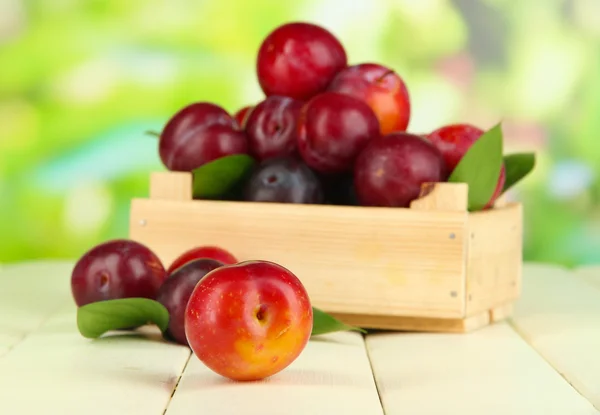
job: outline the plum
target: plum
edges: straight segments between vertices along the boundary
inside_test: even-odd
[[[380,127],[376,116],[372,109],[363,101],[349,95],[333,92],[326,92],[316,96],[303,106],[298,122],[298,145],[299,153],[308,166],[320,173],[331,174],[338,174],[351,171],[355,160],[358,155],[371,139],[379,136]]]
[[[328,91],[345,93],[363,100],[373,109],[380,123],[381,136],[394,132],[407,130],[410,118],[411,106],[409,94],[404,80],[393,70],[380,64],[372,63],[362,63],[345,68],[337,74],[328,87]]]
[[[188,345],[185,333],[184,323],[185,311],[188,301],[197,283],[211,271],[225,265],[221,262],[213,259],[204,258],[193,260],[178,268],[164,281],[157,293],[156,300],[162,304],[169,312],[169,321],[166,336],[183,345]]]
[[[280,26],[275,29],[264,39],[259,48],[256,65],[259,84],[266,96],[276,95],[285,96],[300,100],[306,100],[325,90],[335,74],[347,65],[347,55],[340,41],[330,32],[324,28],[314,24],[302,22],[292,22]]]
[[[248,154],[248,141],[245,133],[239,130],[237,122],[222,108],[214,104],[206,102],[197,102],[189,105],[179,111],[168,121],[159,138],[159,154],[162,162],[170,171],[191,171],[209,162],[222,157],[235,154]]]
[[[296,153],[297,149],[297,132],[296,128],[298,116],[303,102],[287,97],[279,96],[274,95],[266,98],[255,107],[246,119],[245,130],[249,141],[250,153],[254,158],[260,161],[276,157],[288,156]]]
[[[73,297],[78,307],[90,303],[100,301],[136,297],[155,299],[158,290],[167,275],[165,268],[156,254],[143,244],[131,240],[117,239],[99,244],[88,251],[76,262],[71,277],[71,286]]]
[[[250,176],[244,187],[244,201],[310,204],[318,204],[323,202],[323,189],[317,175],[297,157],[280,157],[266,160],[261,163]]]
[[[233,264],[238,262],[236,257],[228,251],[221,247],[210,245],[204,245],[192,248],[184,252],[175,259],[167,269],[168,274],[172,273],[178,268],[193,260],[203,258],[214,259],[226,264]]]
[[[308,343],[313,329],[313,311],[309,296],[301,281],[289,270],[275,263],[257,260],[243,262],[218,268],[206,275],[196,286],[188,302],[185,315],[185,333],[194,355],[211,370],[220,375],[233,380],[242,381],[260,380],[272,376],[289,366],[302,352]]]
[[[484,134],[483,130],[473,125],[466,123],[461,123],[457,124],[452,124],[441,127],[426,135],[425,136],[431,143],[439,149],[444,158],[450,172],[454,170],[460,161],[474,143]],[[483,209],[491,208],[495,202],[502,193],[506,178],[506,173],[504,164],[503,163],[494,192]]]
[[[411,201],[419,196],[422,184],[426,182],[439,182],[446,181],[448,176],[448,169],[439,150],[423,137],[404,132],[395,132],[371,141],[359,156],[356,162],[354,176],[355,190],[360,203],[365,206],[409,207]]]

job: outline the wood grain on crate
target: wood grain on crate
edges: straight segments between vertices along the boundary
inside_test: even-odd
[[[600,410],[600,291],[585,281],[575,272],[549,265],[531,264],[523,279],[523,298],[516,302],[514,314],[511,320],[515,328],[531,346],[535,349],[583,395]]]
[[[465,312],[465,261],[467,238],[467,212],[463,210],[427,210],[427,206],[411,209],[386,209],[361,207],[192,200],[166,200],[160,199],[133,199],[131,207],[130,237],[152,247],[167,264],[184,251],[198,245],[207,244],[224,246],[241,260],[268,259],[291,269],[304,283],[315,305],[330,312],[371,315],[461,318]],[[165,194],[163,186],[181,187],[176,183],[186,175],[169,176],[169,180],[153,180],[151,194]],[[452,189],[464,189],[464,184],[447,184],[439,192],[453,194]]]
[[[466,277],[467,305],[467,315],[472,315],[501,306],[518,298],[521,289],[522,259],[522,206],[518,204],[508,204],[491,210],[470,213],[468,221],[469,236]]]
[[[469,332],[487,325],[490,323],[491,314],[488,310],[479,314],[470,316],[465,318],[433,318],[372,315],[333,313],[334,316],[341,320],[350,324],[362,327],[376,327],[380,329],[411,331],[441,332],[460,333]]]
[[[244,383],[231,382],[216,375],[196,359],[192,358],[183,375],[166,415],[188,415],[192,413],[192,408],[202,409],[197,413],[216,414],[241,414],[250,415],[283,414],[295,415],[305,414],[384,415],[373,378],[363,339],[360,334],[347,332],[320,336],[311,340],[299,358],[278,375],[264,382]]]

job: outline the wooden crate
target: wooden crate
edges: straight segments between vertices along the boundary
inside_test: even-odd
[[[313,304],[348,323],[367,328],[421,331],[466,332],[510,316],[512,302],[520,295],[522,259],[522,206],[517,203],[497,203],[494,209],[471,213],[466,210],[468,185],[460,183],[440,183],[424,185],[422,195],[407,208],[391,208],[192,200],[192,173],[180,172],[158,172],[150,175],[150,198],[132,200],[130,219],[130,238],[146,244],[168,265],[181,253],[195,246],[208,244],[221,246],[229,250],[241,260],[260,259],[272,261],[287,267],[299,277],[308,291]]]

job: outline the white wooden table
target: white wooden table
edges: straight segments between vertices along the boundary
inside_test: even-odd
[[[365,340],[359,333],[337,333],[312,339],[302,355],[283,372],[265,381],[250,383],[232,383],[207,369],[187,348],[162,341],[155,331],[139,334],[124,334],[93,341],[84,338],[77,332],[69,282],[72,262],[47,261],[0,266],[0,414],[120,415],[255,414],[310,415],[329,414],[394,415],[398,414],[555,415],[588,415],[600,413],[600,267],[573,271],[537,264],[526,264],[524,271],[523,295],[512,319],[466,335],[391,333],[368,335]],[[148,335],[157,341],[144,340]]]

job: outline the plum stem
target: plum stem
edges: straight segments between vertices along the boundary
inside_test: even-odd
[[[146,131],[145,134],[148,135],[158,137],[160,137],[161,134],[157,132],[153,131]]]

